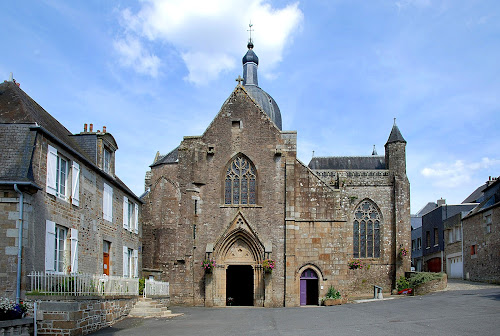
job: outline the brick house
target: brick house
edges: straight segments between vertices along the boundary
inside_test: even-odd
[[[141,268],[140,217],[141,201],[115,174],[115,152],[118,147],[112,135],[103,127],[102,131],[94,131],[92,125],[76,135],[71,133],[31,98],[12,80],[0,84],[0,176],[0,283],[0,291],[13,298],[24,297],[24,292],[29,289],[28,273],[35,271],[49,273],[82,273],[137,277]]]
[[[487,282],[500,283],[500,179],[490,179],[482,191],[481,203],[472,211],[462,218],[463,236],[463,264],[465,277],[470,280]]]
[[[170,282],[171,301],[177,304],[215,306],[236,305],[275,306],[294,306],[316,304],[332,285],[344,295],[352,297],[373,295],[373,285],[379,285],[388,293],[395,287],[395,279],[410,269],[410,256],[398,257],[400,248],[410,249],[410,218],[409,183],[406,174],[406,143],[395,123],[385,146],[385,155],[313,158],[308,166],[297,159],[297,135],[295,131],[282,131],[280,110],[273,98],[259,87],[257,74],[258,59],[251,42],[243,59],[243,76],[202,136],[186,136],[177,148],[165,155],[157,155],[145,180],[147,191],[143,198],[143,273]],[[203,260],[215,260],[216,266],[208,272],[201,267]],[[276,265],[270,274],[262,265],[265,259],[272,259]],[[359,260],[370,268],[350,269],[349,262]]]

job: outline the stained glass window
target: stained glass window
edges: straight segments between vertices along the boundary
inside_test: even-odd
[[[241,154],[236,156],[228,167],[225,178],[224,203],[227,204],[256,204],[256,171],[254,166],[248,158]]]
[[[381,220],[379,212],[372,201],[365,200],[357,207],[354,213],[353,234],[353,254],[355,258],[376,258],[380,257],[380,224]]]

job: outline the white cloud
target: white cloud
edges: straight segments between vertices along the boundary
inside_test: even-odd
[[[466,162],[463,160],[457,160],[452,163],[437,163],[425,168],[421,170],[421,174],[425,177],[434,180],[433,184],[438,187],[445,188],[454,188],[467,183],[471,180],[474,174],[481,170],[500,165],[500,159],[492,159],[485,157],[479,162]]]
[[[139,73],[149,75],[152,77],[157,77],[160,64],[160,59],[155,55],[149,54],[139,39],[131,36],[127,36],[124,38],[114,41],[114,48],[120,53],[120,63],[124,66],[132,68]]]
[[[257,53],[263,62],[259,65],[265,75],[272,77],[272,69],[282,59],[285,45],[290,42],[294,33],[301,28],[303,16],[296,2],[280,9],[274,8],[263,0],[214,0],[210,1],[200,0],[187,1],[167,0],[143,0],[139,11],[133,14],[129,8],[121,11],[122,26],[125,30],[126,39],[117,40],[115,47],[122,57],[122,65],[131,66],[137,71],[143,73],[158,71],[159,59],[152,51],[146,52],[144,48],[146,40],[151,46],[156,43],[172,45],[182,58],[189,72],[185,79],[196,84],[201,84],[214,79],[223,71],[233,69],[244,54],[248,35],[248,22],[252,22],[254,31],[252,35]]]

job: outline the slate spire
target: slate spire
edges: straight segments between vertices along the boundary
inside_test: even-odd
[[[397,125],[396,124],[396,118],[394,118],[394,124],[392,128],[391,132],[386,144],[398,142],[401,142],[406,143],[406,141],[403,137]]]

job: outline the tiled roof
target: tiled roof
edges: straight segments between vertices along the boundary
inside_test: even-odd
[[[328,170],[357,169],[365,170],[382,169],[386,169],[385,160],[385,156],[375,156],[363,156],[341,157],[313,157],[309,163],[308,167],[313,170],[328,169]]]

